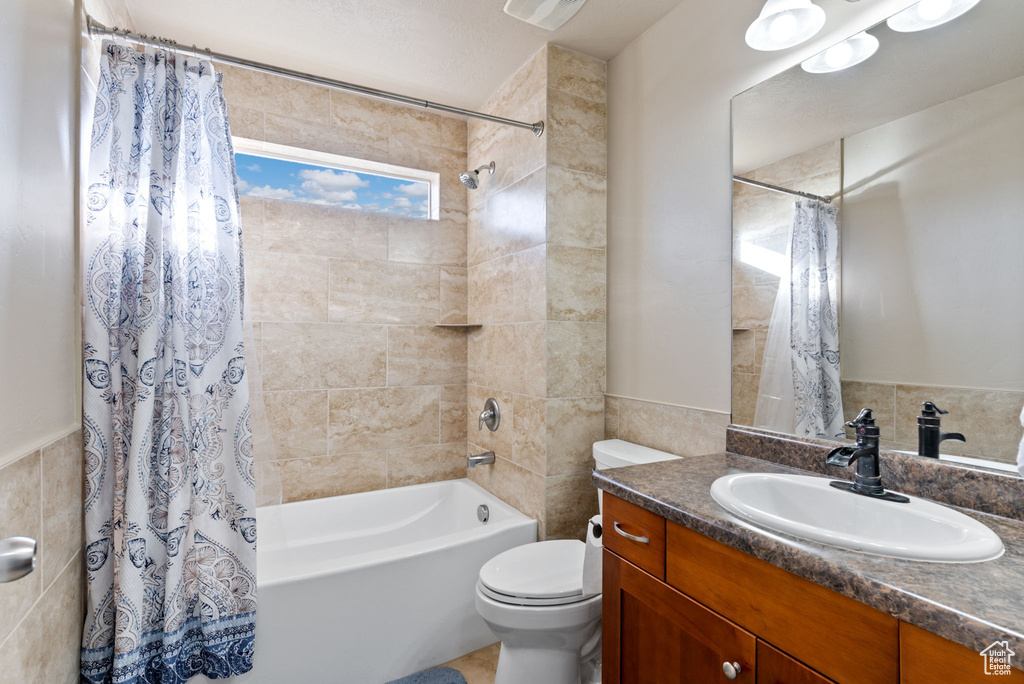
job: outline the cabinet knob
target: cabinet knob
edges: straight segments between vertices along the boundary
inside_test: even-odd
[[[737,677],[742,671],[740,663],[736,662],[731,663],[725,662],[722,667],[723,672],[728,679],[733,680],[737,678]]]

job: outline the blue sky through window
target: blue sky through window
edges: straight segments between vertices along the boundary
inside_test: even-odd
[[[429,218],[429,183],[421,181],[410,181],[363,172],[357,172],[282,159],[238,153],[235,156],[239,195],[303,202],[421,218]]]

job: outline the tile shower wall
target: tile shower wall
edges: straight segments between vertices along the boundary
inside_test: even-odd
[[[11,536],[31,536],[39,541],[37,569],[21,580],[0,585],[0,664],[0,684],[21,684],[32,682],[62,684],[79,681],[79,652],[84,615],[83,506],[83,458],[81,430],[77,429],[41,448],[30,452],[0,468],[0,538]]]
[[[496,452],[496,464],[472,469],[469,477],[540,522],[542,538],[582,538],[588,517],[596,511],[596,494],[590,483],[591,444],[603,437],[604,425],[605,345],[606,124],[604,63],[552,45],[541,50],[493,95],[483,111],[526,121],[546,120],[547,130],[540,139],[528,131],[474,121],[469,124],[469,169],[495,161],[496,174],[484,178],[480,189],[468,193],[469,320],[482,326],[470,334],[468,360],[468,427],[471,450]],[[499,431],[478,430],[475,418],[490,395],[498,399],[504,413]]]
[[[264,480],[280,479],[284,501],[311,499],[465,476],[467,339],[464,329],[435,327],[439,324],[466,322],[466,193],[457,176],[466,168],[466,122],[252,71],[223,67],[225,92],[233,135],[440,173],[441,220],[417,219],[274,199],[241,198],[248,283],[267,413],[278,459],[262,467]]]
[[[732,402],[733,422],[740,425],[753,425],[766,338],[779,283],[779,277],[742,260],[744,245],[752,245],[785,254],[793,217],[794,197],[735,182],[734,187],[733,241],[733,327]],[[757,169],[740,174],[752,179],[822,195],[838,195],[841,189],[841,143],[836,141]]]

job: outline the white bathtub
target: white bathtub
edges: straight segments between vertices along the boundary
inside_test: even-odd
[[[473,593],[480,567],[497,553],[536,540],[536,522],[465,479],[258,508],[258,601],[256,648],[253,671],[234,680],[246,684],[379,684],[442,663],[497,641],[476,612]],[[491,515],[487,524],[477,521],[477,506],[487,504]]]

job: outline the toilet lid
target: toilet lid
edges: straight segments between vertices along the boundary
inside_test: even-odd
[[[556,540],[528,544],[511,549],[494,557],[483,566],[479,575],[481,584],[492,591],[505,596],[538,599],[553,599],[582,598],[583,592],[582,581],[585,544],[577,540]]]

